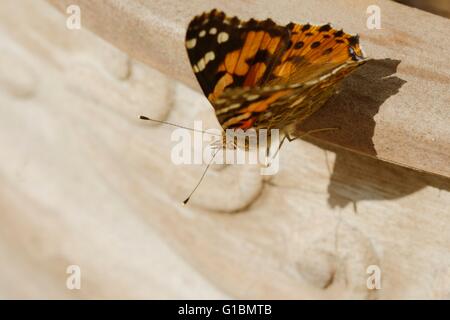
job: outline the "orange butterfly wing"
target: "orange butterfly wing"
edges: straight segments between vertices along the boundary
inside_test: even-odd
[[[194,18],[190,23],[186,36],[186,47],[195,74],[205,94],[213,105],[218,119],[224,129],[231,128],[282,128],[297,121],[301,121],[317,110],[334,92],[339,81],[367,60],[359,44],[359,38],[335,29],[329,25],[317,26],[290,23],[286,26],[280,26],[269,20],[261,21],[251,20],[244,22],[235,17],[227,18],[224,13],[214,10]]]

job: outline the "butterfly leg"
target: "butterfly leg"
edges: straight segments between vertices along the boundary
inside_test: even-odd
[[[285,137],[289,140],[287,141],[291,142],[299,138],[298,136],[296,137],[292,137],[287,133],[286,132]]]
[[[273,155],[274,156],[270,157],[270,161],[266,164],[266,167],[269,167],[274,159],[275,159],[279,152],[282,146],[286,139],[290,142],[300,137],[291,137],[288,132],[284,131],[283,132],[283,137],[280,142],[277,149]],[[268,159],[270,152],[270,146],[267,146],[266,152],[266,156]]]
[[[277,149],[273,155],[274,156],[271,156],[269,161],[265,164],[265,167],[269,168],[272,162],[274,158],[275,159],[285,140],[286,139],[290,140],[287,134],[284,134],[283,137],[280,142]],[[266,151],[266,158],[269,158],[270,154],[270,146],[267,146]]]
[[[288,135],[285,134],[280,142],[278,147],[273,156],[272,155],[272,159],[276,157],[283,144],[286,138],[287,139],[289,140],[289,139]]]
[[[286,139],[290,142],[300,137],[291,137],[288,132],[283,132],[283,137],[279,144],[279,145],[273,156],[272,155],[271,160],[268,164],[269,167],[270,165],[273,160],[277,155],[283,144]],[[267,149],[267,157],[269,154],[269,146]]]
[[[287,135],[288,141],[290,142],[299,138],[302,138],[309,135],[313,133],[329,131],[337,130],[341,130],[340,129],[339,127],[331,127],[329,128],[323,128],[310,130],[299,135],[295,137],[290,137],[292,136]]]
[[[269,168],[273,160],[277,155],[283,144],[286,139],[290,142],[291,142],[297,139],[302,138],[309,135],[313,133],[329,131],[335,130],[339,130],[341,128],[335,127],[333,128],[326,128],[314,129],[306,132],[298,136],[292,137],[289,133],[285,132],[284,131],[283,137],[281,140],[277,149],[273,155],[265,166]],[[270,146],[267,146],[266,152],[266,156],[268,159],[270,152]]]

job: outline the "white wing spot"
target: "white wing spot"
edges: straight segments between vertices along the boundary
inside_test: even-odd
[[[213,51],[208,51],[210,52],[206,53],[204,57],[198,61],[196,65],[194,67],[194,71],[197,73],[203,71],[206,67],[209,62],[214,60],[215,59],[215,55]]]
[[[214,35],[217,33],[217,28],[214,27],[209,30],[209,34]]]
[[[202,30],[201,32],[200,30],[199,37],[204,37],[206,35],[206,31],[205,30]]]
[[[307,82],[306,81],[305,85],[308,86],[314,85],[318,83],[318,80],[311,80]]]
[[[215,58],[215,53],[213,51],[209,51],[209,52],[205,54],[204,58],[206,62],[207,63],[214,60]]]
[[[196,38],[192,38],[194,39],[187,40],[186,43],[186,47],[187,49],[191,49],[195,47],[196,46],[196,42],[197,42]]]
[[[324,75],[319,78],[320,81],[323,81],[328,78],[331,74],[330,73],[325,75]]]
[[[259,98],[259,95],[257,94],[252,94],[254,95],[250,95],[246,97],[247,102],[248,101],[251,101],[255,100]]]
[[[217,37],[217,41],[219,44],[228,41],[229,37],[229,34],[225,32],[220,32]]]
[[[198,69],[199,71],[203,71],[205,69],[206,65],[204,58],[203,58],[199,60],[197,64]]]
[[[288,107],[292,108],[302,103],[305,97],[300,97],[290,106]]]
[[[227,112],[233,109],[239,108],[242,105],[239,103],[235,103],[230,105],[229,106],[222,109],[220,109],[216,111],[216,115],[219,115]]]
[[[215,103],[218,104],[222,104],[226,102],[228,100],[224,99],[219,99],[215,100]]]

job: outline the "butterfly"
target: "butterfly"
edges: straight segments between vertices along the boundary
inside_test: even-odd
[[[223,12],[215,9],[192,18],[188,26],[185,41],[186,50],[194,73],[205,95],[214,108],[216,117],[224,130],[222,146],[228,147],[228,132],[246,132],[253,128],[256,133],[263,128],[270,135],[271,129],[278,129],[284,134],[277,152],[286,137],[291,141],[297,137],[290,137],[292,126],[304,120],[320,108],[335,92],[340,81],[368,60],[359,44],[359,37],[334,29],[330,24],[318,25],[290,23],[284,26],[278,25],[270,19],[260,21],[253,19],[243,21],[236,17],[229,17]],[[183,203],[186,204],[203,179],[211,160],[196,186]],[[141,119],[167,123],[142,116]]]
[[[278,129],[287,134],[292,125],[301,122],[320,108],[336,91],[336,87],[342,79],[368,60],[359,44],[359,36],[347,34],[341,30],[336,30],[330,24],[318,25],[289,23],[285,26],[278,25],[270,19],[260,21],[253,19],[242,21],[236,17],[229,17],[223,12],[214,9],[193,18],[188,25],[185,41],[188,56],[194,73],[205,95],[214,108],[216,116],[223,129],[256,129]]]

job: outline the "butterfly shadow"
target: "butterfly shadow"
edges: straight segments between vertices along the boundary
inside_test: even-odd
[[[377,154],[372,140],[376,123],[374,119],[384,101],[396,94],[406,81],[395,76],[397,68],[401,61],[390,59],[380,59],[369,61],[344,80],[339,93],[333,97],[316,113],[298,127],[299,133],[320,128],[337,127],[341,130],[322,133],[316,137],[337,145],[343,145],[373,156]],[[416,171],[344,150],[322,142],[317,139],[307,139],[307,141],[336,154],[328,189],[328,203],[330,207],[344,207],[349,204],[353,204],[355,208],[358,201],[371,199],[376,200],[396,199],[413,193],[425,187],[430,185],[442,190],[450,190],[450,182],[445,178],[425,173],[420,173]]]
[[[407,82],[395,76],[397,68],[401,61],[390,59],[369,60],[369,61],[343,80],[342,84],[337,94],[328,100],[326,104],[298,127],[299,132],[304,132],[320,128],[326,128],[339,127],[338,131],[330,131],[313,135],[321,140],[333,142],[333,144],[345,146],[350,149],[354,149],[370,155],[376,156],[376,151],[372,140],[376,123],[374,117],[378,112],[381,105],[390,97],[398,93],[400,88]]]
[[[335,159],[333,167],[331,169],[331,175],[327,190],[328,194],[328,205],[332,208],[338,207],[342,208],[352,204],[356,213],[357,211],[357,202],[364,200],[391,200],[400,198],[414,193],[428,186],[431,186],[441,191],[443,190],[450,191],[450,180],[444,177],[414,170],[362,155],[346,150],[315,141],[309,141],[325,150],[326,154],[330,151],[335,154]],[[329,157],[325,157],[328,162]]]

